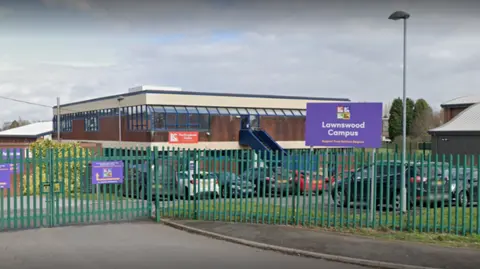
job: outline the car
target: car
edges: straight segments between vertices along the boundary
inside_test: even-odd
[[[478,170],[469,168],[459,168],[457,169],[452,169],[451,176],[452,195],[452,199],[456,202],[461,206],[469,204],[471,201],[474,205],[478,203]]]
[[[242,178],[236,174],[231,172],[219,172],[214,174],[218,179],[220,187],[222,197],[226,198],[229,197],[248,197],[253,195],[255,190],[255,185],[253,182],[246,180],[242,180]]]
[[[371,188],[371,183],[370,174],[373,168],[375,172],[375,202],[376,206],[385,205],[390,205],[399,209],[401,200],[401,172],[402,166],[401,162],[379,162],[374,164],[366,165],[349,174],[341,180],[337,180],[332,184],[331,191],[332,198],[338,206],[347,206],[352,202],[356,201],[361,203],[365,203],[369,202],[369,195]],[[440,177],[441,169],[431,164],[410,163],[405,164],[405,169],[407,196],[407,205],[412,207],[416,204],[432,203],[436,203],[449,200],[451,188],[447,179]]]
[[[255,184],[255,194],[258,196],[269,196],[277,194],[281,194],[285,195],[291,193],[293,189],[292,172],[287,169],[283,169],[279,167],[258,167],[246,169],[239,177],[243,180],[249,181]]]
[[[210,173],[205,171],[200,171],[196,172],[192,171],[181,171],[177,173],[176,181],[180,197],[184,198],[193,198],[197,196],[220,196],[220,192],[219,181],[217,177],[214,173]]]
[[[152,198],[154,201],[157,197],[161,200],[174,199],[178,193],[176,178],[176,167],[171,163],[165,162],[161,162],[155,167],[154,165],[150,165],[146,162],[145,163],[129,164],[126,176],[123,183],[120,188],[124,197],[134,197],[144,199],[148,199],[148,187],[152,188],[151,189]],[[155,171],[159,175],[155,181]],[[150,183],[148,174],[150,171]]]
[[[317,175],[314,173],[311,177],[309,171],[294,171],[295,177],[294,181],[295,183],[295,187],[294,191],[297,192],[297,191],[301,194],[307,193],[311,191],[311,192],[321,194],[321,192],[328,190],[329,183],[331,183],[328,178],[321,178],[321,175]],[[331,177],[333,182],[334,177]],[[300,174],[300,176],[297,175]]]

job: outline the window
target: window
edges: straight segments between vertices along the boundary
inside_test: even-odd
[[[99,127],[98,119],[98,115],[96,111],[94,112],[89,112],[85,113],[84,117],[84,130],[88,132],[93,132],[98,131]]]
[[[218,110],[219,114],[228,115],[229,115],[229,113],[227,109],[225,108],[218,108]]]
[[[301,114],[300,110],[292,110],[292,111],[295,116],[302,116],[302,112]]]
[[[177,113],[176,118],[177,116],[176,128],[179,129],[188,129],[189,115],[187,109],[184,107],[175,107]]]
[[[154,129],[166,129],[166,124],[165,113],[154,112]]]
[[[196,108],[199,114],[209,114],[209,110],[208,112],[207,108],[203,107],[198,107]]]
[[[210,114],[219,114],[219,110],[218,112],[217,108],[208,107],[207,109]]]
[[[258,117],[255,115],[251,115],[249,116],[250,118],[250,126],[253,128],[260,128],[260,125]]]
[[[242,115],[248,115],[249,114],[246,109],[242,108],[238,108],[238,112]]]
[[[174,107],[164,107],[166,115],[166,128],[169,129],[179,129],[175,127],[178,125],[177,124],[177,116],[176,111]]]
[[[264,109],[257,109],[259,108],[256,109],[259,115],[267,115],[267,114]]]
[[[71,132],[73,128],[73,114],[65,114],[60,116],[60,128],[61,132]],[[53,128],[54,132],[57,132],[57,116],[54,116],[53,123]]]
[[[273,109],[265,109],[265,110],[268,116],[269,115],[276,115]]]
[[[157,130],[196,130],[194,131],[209,130],[209,119],[210,117],[206,107],[202,107],[164,106],[162,107],[153,107],[154,119],[154,129]]]
[[[196,107],[188,107],[186,108],[189,114],[195,114],[199,113]]]
[[[239,114],[236,108],[228,108],[228,113],[232,115],[238,115]]]
[[[73,122],[72,115],[62,115],[60,118],[60,124],[61,132],[71,132],[73,128]]]

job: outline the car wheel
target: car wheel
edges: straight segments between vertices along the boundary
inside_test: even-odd
[[[189,188],[187,187],[184,188],[184,193],[183,197],[184,201],[186,199],[190,199],[191,197],[189,190]]]
[[[258,186],[257,184],[256,191],[256,195],[259,197],[263,197],[264,195],[264,189],[265,189],[263,184],[259,184]],[[265,195],[267,195],[267,190],[265,190]]]
[[[222,198],[226,198],[230,197],[230,192],[228,188],[224,186],[222,186],[221,191],[221,196]]]
[[[402,201],[401,196],[401,192],[397,193],[393,201],[392,202],[392,210],[393,208],[396,210],[401,210],[401,203]],[[411,209],[414,207],[415,201],[408,201],[408,194],[407,196],[406,206],[407,210],[410,209]]]
[[[401,209],[401,194],[399,193],[397,193],[393,202],[393,207],[397,210]]]
[[[348,200],[344,192],[341,188],[336,189],[338,190],[333,190],[332,193],[332,198],[336,206],[345,207],[348,205]]]
[[[465,195],[463,190],[459,190],[458,196],[457,203],[461,206],[467,205],[469,200],[469,196],[468,192],[465,193]]]

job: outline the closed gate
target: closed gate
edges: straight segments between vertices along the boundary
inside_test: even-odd
[[[45,149],[37,152],[30,152],[26,151],[17,158],[3,158],[0,163],[0,190],[3,194],[3,198],[0,203],[0,231],[10,230],[105,222],[113,222],[125,220],[145,219],[152,216],[152,198],[151,191],[145,194],[145,190],[151,189],[152,173],[140,173],[132,167],[139,162],[149,165],[149,158],[138,156],[120,156],[96,153],[91,150],[79,148],[68,150]],[[106,167],[104,174],[99,176],[112,180],[105,182],[101,182],[101,178],[95,181],[92,177],[92,163],[103,165],[116,164],[113,168]]]

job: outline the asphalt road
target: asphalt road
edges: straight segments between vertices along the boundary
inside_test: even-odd
[[[0,260],[2,269],[25,268],[33,269],[48,268],[90,269],[153,268],[203,268],[250,268],[287,268],[359,269],[364,267],[286,255],[247,247],[191,234],[151,222],[137,222],[120,224],[65,227],[49,229],[41,229],[7,233],[0,233]]]

